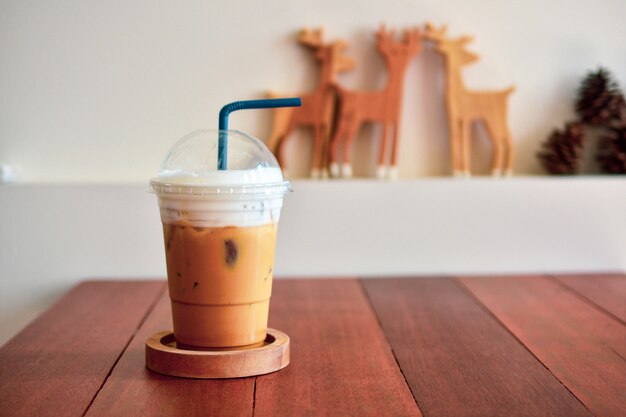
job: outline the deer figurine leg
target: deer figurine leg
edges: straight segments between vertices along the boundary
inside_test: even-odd
[[[493,156],[491,174],[492,176],[497,177],[501,176],[502,174],[503,151],[504,151],[502,142],[499,137],[498,138],[494,138],[493,143]]]
[[[340,173],[339,164],[336,157],[337,145],[338,147],[337,143],[333,144],[331,142],[329,154],[330,153],[331,154],[329,160],[329,171],[330,175],[332,178],[336,178],[340,177]]]
[[[286,176],[287,168],[284,164],[285,158],[285,146],[286,139],[295,129],[296,125],[293,119],[290,119],[286,126],[286,127],[283,133],[279,138],[278,143],[278,148],[276,156],[279,163],[283,170],[283,172]]]
[[[343,153],[344,151],[343,158],[344,161],[341,167],[341,174],[343,178],[351,178],[353,175],[353,171],[351,163],[351,155],[352,143],[358,131],[359,126],[358,125],[352,126],[347,130],[347,134],[344,138],[343,144],[344,146]]]
[[[269,150],[277,157],[277,151],[279,146],[280,138],[280,133],[273,130],[270,134],[267,144]]]
[[[387,174],[388,179],[393,179],[391,180],[397,179],[398,175],[398,165],[397,161],[398,147],[398,130],[399,122],[395,122],[393,128],[392,145],[390,167]]]
[[[320,170],[322,161],[322,153],[323,149],[321,133],[321,129],[319,125],[314,127],[314,138],[312,154],[312,166],[310,176],[315,179],[319,179],[321,174]]]
[[[321,128],[321,138],[322,143],[321,150],[321,178],[326,179],[330,176],[328,171],[329,167],[329,130],[328,125],[324,124]]]
[[[268,148],[276,154],[277,148],[278,150],[279,141],[281,141],[283,137],[293,110],[293,108],[274,108],[272,111],[272,123],[271,132],[269,136],[268,143]],[[273,98],[279,97],[276,95],[268,94],[268,97]]]
[[[501,130],[499,127],[492,123],[485,121],[484,124],[486,130],[492,143],[493,147],[493,154],[491,170],[491,175],[498,178],[502,174],[504,150],[503,145]]]
[[[319,168],[320,172],[320,178],[324,179],[328,178],[328,136],[327,134],[328,130],[327,126],[324,124],[320,126],[320,143],[321,141],[320,150],[320,164]]]
[[[458,120],[453,120],[450,124],[450,133],[449,131],[450,140],[451,164],[454,177],[462,177],[462,170],[460,140],[462,124],[462,121]]]
[[[471,130],[472,126],[471,121],[464,120],[462,124],[461,135],[461,147],[462,175],[465,177],[471,177],[471,155],[470,151],[471,141]]]
[[[329,149],[329,168],[331,177],[336,178],[340,177],[340,170],[338,160],[338,154],[337,154],[339,143],[343,136],[342,132],[344,128],[340,125],[335,131],[330,140]]]
[[[285,152],[284,148],[285,148],[284,144],[285,142],[284,137],[286,136],[282,136],[277,139],[277,141],[275,155],[280,166],[283,172],[283,175],[286,176],[287,174],[287,168],[285,165]]]
[[[452,159],[453,175],[455,177],[462,177],[463,175],[462,149],[461,142],[462,128],[463,124],[461,120],[456,120],[451,124],[450,135],[451,155]]]
[[[505,127],[504,132],[504,142],[506,145],[506,155],[504,165],[504,170],[503,175],[510,178],[513,174],[514,152],[514,148],[512,143],[512,139],[508,127]]]
[[[350,156],[350,152],[352,141],[351,136],[347,136],[343,142],[344,147],[343,152],[344,152],[343,157],[343,162],[341,166],[341,176],[344,178],[352,178],[353,173]]]
[[[384,123],[382,127],[382,138],[380,146],[379,157],[376,174],[377,178],[382,179],[386,177],[387,171],[386,163],[385,162],[386,158],[385,158],[388,145],[389,131],[391,127],[391,124]]]
[[[272,128],[268,142],[268,147],[275,155],[279,164],[283,171],[283,175],[287,177],[287,169],[285,165],[284,143],[286,138],[290,131],[290,119],[294,112],[293,108],[276,108],[272,110]],[[280,97],[277,95],[269,94],[269,98]]]

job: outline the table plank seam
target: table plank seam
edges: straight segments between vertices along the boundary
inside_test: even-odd
[[[253,394],[252,413],[252,417],[254,417],[255,413],[256,401],[256,397],[257,379],[259,377],[254,377],[253,390]]]
[[[82,417],[85,417],[91,407],[101,391],[106,384],[114,370],[130,344],[139,330],[143,325],[155,307],[167,288],[166,283],[163,283],[161,289],[157,293],[154,299],[149,306],[139,322],[131,334],[128,340],[114,362],[97,391],[96,391],[88,405],[82,414]]]
[[[381,321],[367,291],[364,286],[363,282],[363,278],[358,278],[359,287],[369,306],[375,317],[378,324],[379,329],[383,336],[388,348],[391,352],[395,362],[403,378],[405,384],[412,396],[417,407],[419,412],[425,417],[425,415],[420,406],[415,394],[412,389],[402,368],[388,338]]]
[[[589,305],[593,308],[597,310],[622,324],[622,325],[626,326],[626,322],[625,322],[619,317],[618,317],[591,299],[587,297],[576,289],[568,285],[562,281],[556,278],[556,275],[545,275],[545,277],[555,282],[560,286],[564,288],[575,296],[582,301]]]
[[[427,417],[427,416],[420,406],[416,396],[412,389],[404,372],[404,371],[401,366],[394,350],[392,349],[391,348],[391,352],[403,378],[405,383],[407,386],[413,398],[418,409],[422,415],[423,417]],[[385,338],[387,337],[385,334]]]
[[[606,345],[609,349],[610,350],[617,356],[625,362],[626,362],[626,358],[623,356],[612,347],[607,345]]]
[[[554,377],[556,381],[570,393],[572,397],[576,399],[591,415],[596,416],[596,414],[591,411],[584,402],[575,395],[570,388],[553,373],[550,369],[523,341],[518,338],[516,334],[503,323],[494,312],[489,309],[484,303],[467,288],[459,278],[455,276],[452,280],[458,286],[482,309],[491,317],[527,351]]]

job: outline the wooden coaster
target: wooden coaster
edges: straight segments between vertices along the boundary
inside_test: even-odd
[[[289,349],[290,339],[285,333],[272,329],[268,329],[266,338],[262,346],[232,350],[192,350],[188,348],[183,349],[178,347],[172,331],[165,331],[154,334],[146,340],[145,350],[146,366],[153,371],[167,375],[191,378],[215,379],[245,377],[270,373],[281,369],[287,366],[290,360],[290,353]]]

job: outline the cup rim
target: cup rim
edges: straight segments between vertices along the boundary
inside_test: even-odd
[[[164,181],[157,177],[150,180],[149,188],[149,192],[159,195],[176,195],[215,196],[219,195],[226,196],[257,196],[280,197],[286,194],[293,192],[290,181],[284,180],[280,182],[264,183],[242,184],[230,184],[210,185],[199,183],[180,183]]]

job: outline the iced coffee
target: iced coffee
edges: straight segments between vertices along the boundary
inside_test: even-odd
[[[284,194],[290,191],[289,183],[285,181],[273,155],[256,139],[237,132],[229,132],[230,155],[228,171],[219,171],[213,167],[216,132],[201,131],[182,140],[171,150],[163,164],[159,177],[151,181],[151,186],[158,196],[161,215],[175,338],[179,345],[200,348],[230,348],[255,345],[263,342],[266,336],[269,304],[271,294],[277,227]]]
[[[194,346],[229,347],[254,344],[265,340],[269,299],[271,294],[277,224],[273,224],[251,227],[196,227],[182,220],[179,224],[163,224],[167,267],[169,292],[171,300],[177,340],[181,343]]]

